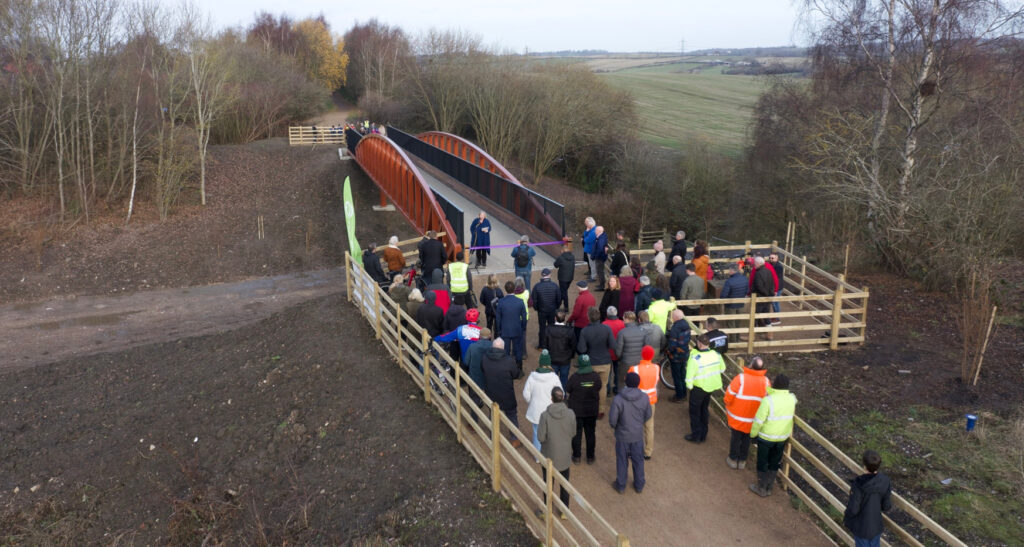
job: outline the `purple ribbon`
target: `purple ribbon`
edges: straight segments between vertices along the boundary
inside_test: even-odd
[[[468,250],[490,249],[503,248],[509,248],[518,247],[522,244],[507,244],[505,245],[481,246],[468,247]],[[558,241],[543,242],[537,243],[532,243],[526,245],[530,246],[540,246],[562,244],[565,242],[560,240]]]

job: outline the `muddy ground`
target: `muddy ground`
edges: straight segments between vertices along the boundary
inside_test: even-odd
[[[336,283],[335,288],[262,313],[253,307],[224,308],[221,330],[184,314],[178,328],[154,320],[149,332],[133,333],[141,342],[116,349],[81,347],[74,357],[33,355],[32,367],[0,373],[0,533],[3,543],[200,544],[375,544],[398,541],[404,544],[528,544],[534,541],[517,513],[490,491],[487,480],[441,420],[417,398],[411,383],[387,359]],[[144,213],[124,229],[117,212],[90,225],[53,235],[37,253],[31,239],[6,231],[0,251],[0,296],[10,312],[29,307],[28,300],[57,298],[51,307],[72,306],[87,295],[151,294],[148,289],[193,286],[337,267],[344,259],[340,182],[352,173],[357,203],[373,203],[377,196],[370,183],[332,150],[290,149],[279,140],[244,146],[215,148],[210,183],[210,206],[184,205],[173,219],[160,224]],[[401,216],[360,214],[359,236],[365,242],[394,232],[405,238],[412,232]],[[60,326],[41,319],[8,328],[3,336],[49,336],[59,345]],[[217,299],[253,282],[205,287]],[[264,214],[266,239],[257,239],[255,217]]]

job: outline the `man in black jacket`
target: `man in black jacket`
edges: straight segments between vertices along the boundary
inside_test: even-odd
[[[877,547],[880,543],[880,536],[883,529],[882,512],[891,510],[891,484],[889,478],[878,471],[881,464],[881,458],[876,452],[869,450],[863,454],[862,461],[867,473],[851,480],[850,496],[844,514],[844,524],[851,532],[858,547],[863,546]]]
[[[438,336],[444,332],[444,311],[435,303],[436,299],[436,294],[429,290],[424,297],[424,302],[417,311],[415,319],[418,325],[426,330],[431,338]]]
[[[682,257],[675,255],[672,259],[673,263],[671,271],[670,282],[670,293],[673,298],[680,299],[684,283],[688,275],[685,263],[684,265]]]
[[[585,354],[589,355],[591,365],[599,375],[603,385],[607,385],[612,362],[611,353],[614,349],[615,339],[610,327],[600,322],[600,313],[596,307],[590,307],[587,313],[590,324],[581,330],[577,344],[577,352],[581,355]],[[604,414],[606,395],[604,390],[601,391],[599,418],[603,418]]]
[[[420,259],[423,279],[432,279],[431,273],[437,269],[441,269],[447,260],[444,245],[441,241],[437,239],[437,233],[432,230],[427,232],[427,239],[420,245]]]
[[[754,260],[755,270],[753,274],[752,293],[760,297],[773,297],[775,293],[775,276],[772,275],[772,271],[766,265],[763,257],[757,256]],[[764,313],[770,313],[772,309],[769,302],[758,302],[756,306],[755,312],[759,314]],[[770,324],[770,319],[757,319],[757,326],[766,326]],[[767,333],[766,337],[771,340],[771,335]]]
[[[560,289],[551,280],[551,270],[545,267],[541,273],[541,280],[534,286],[530,296],[533,308],[537,311],[538,321],[539,321],[537,349],[546,349],[545,334],[547,328],[554,324],[555,314],[562,302]]]
[[[568,312],[569,306],[568,290],[572,283],[574,278],[575,266],[575,257],[571,251],[568,242],[562,245],[562,254],[554,261],[554,266],[558,271],[557,277],[563,308]]]
[[[687,243],[685,240],[685,231],[680,230],[676,233],[669,258],[671,260],[676,256],[680,256],[681,260],[685,261],[686,253],[687,255]]]
[[[599,375],[591,367],[589,357],[581,354],[578,361],[579,365],[577,371],[569,379],[566,388],[569,408],[573,410],[576,415],[577,423],[576,433],[572,440],[572,459],[574,463],[580,463],[581,457],[582,436],[586,435],[586,452],[587,464],[593,464],[595,460],[595,448],[596,444],[595,429],[600,403],[600,394],[605,391]]]
[[[388,279],[384,272],[380,261],[380,257],[376,255],[376,243],[370,243],[362,256],[363,267],[367,274],[375,281],[379,284],[387,283]]]
[[[514,381],[521,376],[521,370],[517,365],[513,357],[505,354],[505,342],[500,338],[495,338],[492,343],[492,347],[485,352],[481,360],[482,367],[485,380],[485,392],[499,407],[514,425],[518,428],[517,403]],[[521,442],[510,432],[513,446],[517,448],[521,446]]]
[[[555,324],[546,329],[545,347],[548,349],[553,370],[558,374],[563,387],[567,387],[567,382],[569,378],[569,371],[572,359],[576,352],[575,329],[570,325],[566,325],[566,311],[558,310],[555,315]]]

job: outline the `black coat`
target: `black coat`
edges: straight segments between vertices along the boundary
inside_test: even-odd
[[[569,325],[556,325],[547,326],[545,333],[546,339],[546,346],[550,355],[552,365],[566,365],[571,364],[572,360],[576,353],[575,329]]]
[[[541,281],[534,285],[533,289],[529,295],[533,303],[533,308],[539,312],[546,313],[554,313],[562,305],[561,292],[557,284],[551,281],[542,279]]]
[[[505,295],[501,288],[484,287],[481,292],[480,297],[481,304],[484,306],[485,316],[494,316],[494,309],[492,305],[492,300],[501,298]]]
[[[367,249],[362,256],[363,266],[368,275],[375,281],[379,283],[387,282],[388,278],[385,274],[382,267],[379,256]]]
[[[430,272],[435,269],[441,268],[446,261],[445,249],[443,243],[436,239],[429,239],[422,244],[420,251],[420,259],[422,263],[423,272]]]
[[[463,325],[467,324],[466,316],[466,308],[452,303],[444,317],[444,332],[450,332]]]
[[[618,309],[620,298],[620,290],[617,289],[613,290],[606,290],[603,294],[599,307],[601,321],[607,320],[607,308],[610,306],[614,306]],[[620,319],[624,311],[620,310],[619,309],[617,317]]]
[[[671,264],[673,257],[678,255],[684,258],[683,263],[685,263],[685,259],[687,252],[687,244],[685,240],[679,240],[674,242],[670,254],[667,258],[668,264]]]
[[[514,381],[522,375],[512,355],[505,355],[504,350],[492,347],[485,352],[481,360],[485,383],[485,393],[504,410],[511,410],[517,408],[517,402]]]
[[[646,286],[641,288],[634,298],[635,308],[634,312],[638,312],[647,310],[653,301],[653,297],[651,293],[654,291],[654,287],[650,286]]]
[[[582,329],[577,346],[577,350],[579,354],[587,354],[590,358],[591,366],[608,365],[612,363],[611,352],[615,346],[615,339],[610,327],[601,323],[592,323]]]
[[[599,415],[600,393],[603,387],[599,374],[591,369],[591,372],[582,374],[578,372],[569,377],[566,389],[569,408],[573,410],[577,417],[590,417]]]
[[[559,282],[567,283],[573,281],[575,270],[575,256],[570,251],[565,251],[554,261],[554,266],[557,270],[557,278]]]
[[[623,250],[616,250],[611,254],[612,258],[610,266],[611,271],[611,275],[619,276],[623,266],[629,266],[629,256],[627,252]]]
[[[774,286],[775,282],[771,270],[764,266],[755,270],[753,282],[753,292],[762,297],[767,297],[774,296]]]
[[[683,285],[688,275],[685,264],[681,262],[673,267],[671,271],[670,282],[670,288],[671,296],[677,299],[680,299]]]
[[[880,472],[876,474],[865,474],[851,480],[851,488],[849,500],[844,515],[844,524],[854,536],[864,539],[872,539],[881,533],[883,529],[882,512],[891,510],[891,484],[889,478]]]
[[[440,307],[433,303],[429,302],[424,302],[417,311],[415,320],[419,326],[427,330],[429,336],[432,338],[444,333],[444,313]]]

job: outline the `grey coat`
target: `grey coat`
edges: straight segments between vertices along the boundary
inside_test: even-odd
[[[564,471],[570,467],[572,453],[571,442],[576,432],[576,420],[575,413],[563,402],[550,404],[545,411],[541,414],[538,429],[537,437],[541,444],[541,454],[551,459],[555,470]]]
[[[626,443],[639,442],[643,440],[643,431],[645,422],[653,417],[649,396],[637,388],[625,387],[614,398],[609,409],[609,422],[614,431],[615,440]]]
[[[646,334],[639,324],[635,323],[627,323],[625,327],[619,332],[616,338],[616,355],[620,361],[619,365],[620,369],[624,364],[627,368],[639,363],[642,358],[641,352],[645,342]]]
[[[690,275],[685,280],[682,285],[681,297],[680,300],[696,300],[703,299],[705,295],[705,280],[695,275]]]

